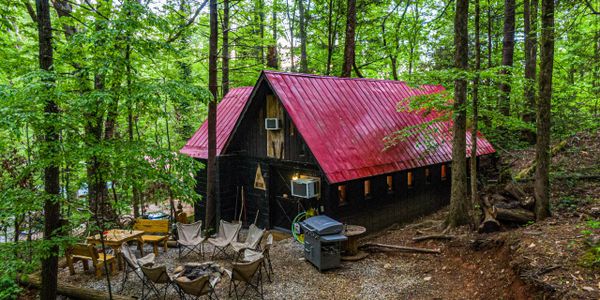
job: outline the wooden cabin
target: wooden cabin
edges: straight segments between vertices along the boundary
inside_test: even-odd
[[[450,122],[432,124],[416,128],[416,133],[386,150],[383,138],[404,127],[419,125],[431,120],[436,113],[398,111],[397,107],[405,105],[413,96],[436,93],[444,89],[440,86],[409,87],[405,82],[385,80],[328,77],[305,74],[263,71],[254,87],[233,88],[219,104],[217,110],[217,219],[237,220],[243,198],[246,208],[241,218],[252,224],[258,210],[258,226],[289,230],[293,219],[298,213],[311,208],[348,224],[362,225],[373,231],[398,222],[407,221],[434,211],[447,204],[450,196],[451,126]],[[205,162],[207,155],[207,125],[205,122],[180,151]],[[478,156],[490,154],[496,150],[481,135],[478,139]],[[198,171],[198,191],[204,198],[206,194],[206,169]],[[204,200],[196,204],[196,216],[204,216]],[[470,133],[467,133],[467,145],[470,145]]]

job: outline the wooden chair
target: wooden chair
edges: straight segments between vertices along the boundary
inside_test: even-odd
[[[110,269],[113,275],[116,271],[116,258],[112,255],[108,255],[104,253],[98,253],[97,249],[93,245],[85,244],[76,244],[66,250],[66,259],[69,270],[71,275],[75,275],[74,265],[77,261],[81,261],[83,263],[83,267],[86,272],[89,268],[88,261],[92,261],[93,265],[95,269],[96,277],[101,277],[102,271],[105,263],[109,264]]]
[[[169,232],[169,220],[156,220],[140,219],[136,219],[134,226],[134,230],[138,230],[143,231],[148,234],[142,235],[140,239],[140,251],[142,256],[144,257],[143,248],[146,243],[151,243],[153,246],[153,253],[158,257],[158,245],[161,244],[163,245],[164,252],[167,252],[167,244]]]

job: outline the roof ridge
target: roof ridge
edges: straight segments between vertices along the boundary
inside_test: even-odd
[[[267,70],[263,70],[262,72],[270,74],[275,74],[292,76],[299,77],[307,77],[311,78],[330,79],[345,80],[354,81],[361,81],[384,82],[388,82],[396,84],[405,84],[410,87],[410,84],[405,81],[389,79],[366,78],[354,77],[341,77],[329,75],[310,74],[306,73],[294,72],[283,71]],[[440,84],[436,85],[434,84],[422,84],[417,87],[431,86],[435,86],[444,87]]]

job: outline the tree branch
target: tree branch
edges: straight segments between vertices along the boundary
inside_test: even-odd
[[[31,4],[29,1],[30,0],[23,0],[23,4],[24,4],[26,8],[28,13],[32,19],[34,23],[37,23],[37,17],[36,13]]]
[[[209,0],[205,0],[198,8],[195,12],[193,16],[184,24],[180,26],[178,31],[172,36],[167,39],[165,43],[170,43],[180,37],[183,32],[185,28],[189,27],[195,20],[199,14],[201,10],[205,7],[208,1]]]
[[[596,15],[600,15],[600,11],[597,10],[593,8],[593,7],[589,0],[584,0],[584,1],[586,5],[592,12],[592,14]]]

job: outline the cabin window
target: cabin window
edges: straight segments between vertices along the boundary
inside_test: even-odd
[[[389,194],[390,193],[394,192],[393,181],[393,177],[392,175],[388,175],[386,179],[387,186],[387,190]]]
[[[369,198],[371,195],[371,181],[369,180],[365,180],[364,183],[364,196],[365,198]]]
[[[414,183],[413,176],[413,172],[408,172],[407,175],[407,186],[410,188],[412,188]]]
[[[346,186],[344,185],[339,185],[338,188],[338,206],[344,206],[348,204],[346,194]]]
[[[447,169],[445,164],[441,166],[441,180],[444,181],[447,179]]]
[[[429,168],[426,168],[425,171],[426,184],[430,184],[431,182],[431,172]]]

